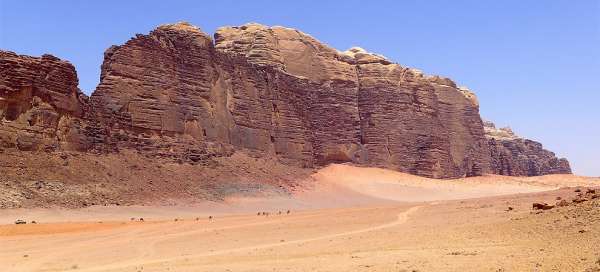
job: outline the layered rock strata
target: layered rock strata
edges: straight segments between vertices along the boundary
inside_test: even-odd
[[[519,137],[509,128],[496,128],[492,122],[486,121],[484,125],[490,151],[491,163],[493,174],[516,176],[534,176],[550,174],[562,174],[571,173],[570,165],[567,159],[563,158],[557,158],[554,153],[543,148],[542,143]]]
[[[182,22],[159,27],[147,35],[138,35],[120,46],[112,46],[106,51],[101,70],[101,82],[88,100],[77,88],[77,78],[72,65],[47,55],[36,58],[1,52],[0,111],[3,121],[0,133],[2,146],[30,150],[50,147],[95,152],[117,152],[122,149],[133,149],[151,157],[168,158],[183,162],[201,163],[239,151],[304,167],[317,167],[331,163],[350,162],[362,165],[384,167],[428,177],[447,178],[496,173],[515,175],[543,174],[548,171],[499,171],[498,150],[485,134],[476,97],[468,89],[459,87],[450,79],[425,75],[418,71],[395,64],[384,57],[358,48],[340,52],[297,30],[253,24],[219,29],[213,39],[194,26]]]
[[[82,121],[87,105],[86,98],[77,87],[78,79],[74,67],[69,63],[50,55],[44,55],[38,58],[20,55],[6,51],[0,51],[0,147],[8,148],[15,147],[21,150],[86,150],[85,142],[81,142],[82,126]]]

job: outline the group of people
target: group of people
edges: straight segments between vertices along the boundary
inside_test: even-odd
[[[264,216],[268,216],[271,214],[268,212],[258,212],[257,215],[258,216],[262,215]],[[279,212],[276,214],[280,215],[284,213],[282,211],[277,211]],[[289,210],[287,210],[286,214],[290,214],[292,212]]]

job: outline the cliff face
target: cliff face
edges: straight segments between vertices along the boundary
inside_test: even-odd
[[[107,152],[116,152],[122,149],[134,149],[145,155],[195,163],[205,163],[215,157],[226,157],[238,151],[303,167],[315,167],[336,162],[351,162],[364,165],[384,167],[429,177],[446,178],[495,173],[514,175],[544,174],[548,172],[498,171],[504,165],[498,162],[506,152],[486,137],[475,97],[469,90],[457,87],[451,79],[424,75],[419,71],[394,64],[382,56],[356,48],[340,52],[297,30],[253,24],[218,29],[214,41],[197,28],[185,23],[159,26],[148,35],[138,35],[121,46],[113,46],[106,51],[101,73],[101,81],[88,102],[77,89],[77,78],[72,66],[53,57],[31,58],[4,51],[1,56],[0,107],[3,120],[0,135],[3,146],[20,148],[20,134],[35,135],[29,146],[43,146],[54,145],[58,148]],[[27,122],[40,111],[51,116],[33,125]]]
[[[255,23],[239,27],[220,28],[215,35],[216,51],[240,56],[257,65],[274,67],[283,73],[306,79],[322,86],[312,93],[308,110],[313,136],[313,159],[316,164],[345,161],[390,168],[419,175],[434,177],[453,177],[481,174],[489,169],[489,161],[484,152],[487,148],[482,129],[476,100],[469,94],[457,89],[455,84],[449,79],[425,76],[418,71],[394,64],[382,56],[370,53],[356,47],[344,52],[339,52],[296,30],[282,27],[266,27]]]
[[[49,55],[45,55],[39,58],[19,55],[5,51],[0,51],[0,147],[15,147],[21,150],[55,150],[59,149],[74,150],[85,150],[85,144],[81,138],[81,119],[86,109],[86,98],[77,87],[78,81],[74,67],[69,63]]]
[[[207,142],[220,147],[217,151],[240,148],[277,156],[304,166],[323,165],[334,162],[347,162],[386,167],[420,175],[440,178],[482,174],[490,167],[485,155],[486,145],[476,102],[447,79],[427,77],[416,71],[393,64],[382,57],[356,49],[341,53],[296,30],[278,27],[272,28],[252,24],[236,28],[222,28],[215,35],[215,47],[209,37],[196,28],[185,24],[163,25],[148,35],[139,35],[122,46],[113,47],[107,51],[100,84],[90,99],[105,123],[111,123],[112,135],[117,129],[126,131],[119,142],[143,142],[154,137],[165,147],[161,152],[169,156],[182,157],[181,151],[190,146],[204,146]],[[186,142],[179,148],[172,148],[181,138]]]
[[[485,122],[484,124],[489,146],[493,173],[501,175],[520,176],[534,176],[550,174],[567,174],[571,173],[569,162],[564,158],[557,158],[554,153],[544,149],[541,143],[526,139],[521,138],[514,134],[510,128],[496,128],[494,124],[490,122]]]

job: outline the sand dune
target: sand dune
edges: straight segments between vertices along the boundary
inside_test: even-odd
[[[42,222],[66,222],[127,220],[132,217],[156,220],[170,220],[175,217],[192,218],[213,215],[247,214],[262,211],[276,212],[290,209],[297,210],[349,207],[406,202],[436,201],[464,199],[522,193],[540,192],[557,189],[561,187],[590,186],[600,183],[600,179],[582,177],[571,175],[552,175],[536,177],[515,177],[491,175],[487,176],[445,180],[431,179],[380,168],[357,167],[349,165],[333,164],[318,171],[305,181],[306,187],[291,196],[251,197],[240,196],[228,197],[222,202],[206,202],[198,204],[178,206],[95,206],[79,209],[12,209],[0,211],[0,224],[12,224],[17,217]]]
[[[387,170],[340,165],[332,165],[315,173],[295,195],[266,198],[233,197],[219,203],[209,202],[194,206],[96,207],[75,210],[47,209],[23,210],[2,210],[0,218],[7,225],[0,225],[0,271],[413,271],[575,271],[594,266],[595,259],[600,258],[600,225],[592,223],[600,219],[600,211],[569,208],[538,214],[529,213],[533,201],[554,201],[557,196],[567,198],[575,194],[573,189],[556,189],[561,187],[600,185],[599,180],[568,175],[547,176],[531,178],[489,176],[451,180],[433,180]],[[39,224],[15,225],[8,222],[17,218],[37,220]],[[144,217],[144,222],[130,221],[130,217]],[[256,215],[260,211],[270,212],[270,216]],[[506,212],[509,205],[514,210]],[[584,212],[585,216],[575,216]]]

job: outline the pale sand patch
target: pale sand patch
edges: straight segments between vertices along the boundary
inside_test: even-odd
[[[431,179],[380,168],[358,167],[349,165],[333,164],[318,171],[305,183],[310,185],[305,189],[290,196],[258,197],[228,197],[222,202],[204,202],[199,204],[179,206],[95,206],[78,209],[46,208],[42,209],[16,209],[0,210],[0,224],[11,224],[17,219],[34,220],[41,223],[56,222],[77,222],[125,220],[142,217],[147,220],[172,220],[176,218],[190,218],[264,212],[276,213],[291,210],[303,210],[390,204],[396,202],[414,202],[451,200],[546,191],[569,186],[600,186],[600,178],[590,178],[571,175],[551,175],[536,177],[513,177],[493,175],[445,180]]]
[[[575,217],[570,213],[529,214],[532,201],[553,201],[559,196],[566,198],[574,194],[573,189],[553,190],[557,187],[600,184],[599,180],[566,175],[525,178],[490,176],[452,180],[434,180],[381,169],[332,164],[313,175],[310,188],[288,197],[264,198],[233,197],[219,203],[209,202],[193,206],[169,206],[93,207],[75,210],[49,209],[0,211],[0,219],[10,225],[0,225],[0,271],[404,271],[535,271],[579,271],[592,266],[600,251],[600,224],[592,223],[600,217],[597,211],[585,211],[584,216]],[[35,225],[11,225],[16,216],[43,222]],[[145,222],[131,222],[129,217],[143,217]],[[271,212],[269,216],[255,215],[259,211]]]
[[[600,186],[600,179],[574,176],[575,175],[551,175],[536,177],[513,177],[493,175],[455,179],[448,179],[444,180],[421,177],[381,168],[358,167],[347,165],[334,164],[322,169],[313,175],[317,182],[317,190],[332,191],[334,187],[343,188],[364,195],[376,198],[407,202],[454,200],[513,194],[538,192],[552,190],[568,186]]]

